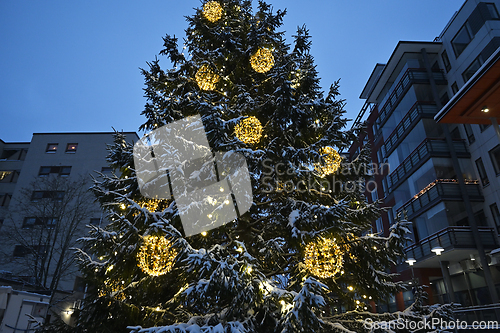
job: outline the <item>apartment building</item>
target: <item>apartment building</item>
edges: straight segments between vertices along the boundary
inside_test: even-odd
[[[72,241],[86,235],[90,224],[99,225],[102,221],[102,214],[92,195],[83,197],[92,184],[91,175],[97,176],[96,172],[109,173],[111,169],[106,162],[107,146],[113,143],[113,132],[104,133],[34,133],[31,142],[11,143],[0,140],[0,242],[2,246],[0,258],[0,285],[11,286],[17,290],[22,290],[46,295],[51,292],[46,289],[51,283],[57,269],[63,269],[64,273],[57,285],[57,297],[63,301],[54,306],[61,312],[63,319],[69,321],[74,303],[83,296],[85,286],[79,275],[76,263],[69,262],[62,268],[58,268],[57,259],[65,240]],[[137,133],[125,133],[128,142],[138,141]],[[50,261],[54,263],[36,266],[33,262]],[[40,267],[46,267],[48,272],[41,274]],[[64,234],[71,231],[70,239],[65,239]],[[43,284],[36,276],[43,276],[45,280]],[[55,206],[58,210],[54,212]]]
[[[494,127],[484,123],[451,124],[437,123],[434,117],[496,53],[500,45],[500,1],[466,0],[438,37],[431,41],[400,41],[386,64],[376,64],[360,96],[366,101],[355,122],[355,126],[366,119],[367,131],[350,148],[349,154],[353,159],[366,142],[370,144],[372,162],[379,165],[386,163],[390,167],[377,170],[373,177],[378,187],[368,195],[369,201],[382,200],[388,211],[372,224],[374,231],[386,234],[390,225],[400,216],[412,222],[412,239],[406,248],[406,260],[396,267],[403,280],[410,281],[414,278],[421,284],[427,285],[431,303],[456,302],[466,307],[497,303],[500,290],[500,261],[494,250],[498,248],[500,188],[496,175],[500,173],[500,142]],[[413,302],[412,291],[407,291],[387,300],[387,304],[379,304],[381,310],[401,310]]]

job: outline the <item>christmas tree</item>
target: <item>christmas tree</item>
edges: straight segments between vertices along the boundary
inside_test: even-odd
[[[370,312],[375,302],[404,288],[402,284],[394,282],[389,268],[402,259],[407,230],[405,220],[392,225],[389,237],[371,234],[371,222],[379,216],[381,208],[365,201],[363,183],[369,176],[367,152],[363,151],[354,161],[348,161],[338,153],[354,140],[359,130],[345,131],[344,100],[339,99],[338,82],[333,84],[326,95],[322,92],[310,49],[311,39],[305,26],[298,29],[291,46],[286,43],[280,29],[285,13],[259,0],[255,13],[249,0],[218,0],[206,2],[189,18],[182,52],[177,38],[166,35],[161,55],[167,56],[173,67],[167,70],[162,69],[158,60],[149,63],[149,69],[143,70],[147,103],[143,112],[146,121],[139,129],[151,132],[190,117],[199,117],[212,153],[234,153],[244,156],[251,186],[251,204],[248,210],[240,209],[235,218],[220,226],[197,233],[188,233],[180,218],[183,212],[175,197],[149,197],[141,192],[134,162],[134,146],[126,143],[122,134],[117,133],[108,160],[117,174],[97,182],[93,189],[110,222],[104,228],[93,226],[80,253],[82,267],[88,282],[88,293],[76,329],[91,332],[298,332],[364,331],[363,320],[376,315]],[[443,313],[419,305],[418,310],[376,317],[392,320],[398,316],[418,321],[423,315]],[[190,181],[201,176],[187,167],[182,175]],[[216,165],[212,160],[202,165]]]

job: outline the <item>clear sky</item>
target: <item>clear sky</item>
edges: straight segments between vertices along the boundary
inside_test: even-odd
[[[107,1],[29,0],[13,1],[1,0],[0,5],[0,138],[7,142],[29,141],[33,132],[68,132],[111,131],[113,126],[116,130],[137,131],[144,118],[140,114],[146,101],[143,95],[143,79],[138,68],[147,68],[146,62],[154,59],[162,47],[162,37],[167,34],[183,37],[187,24],[184,17],[194,13],[193,8],[201,5],[200,0],[179,0]],[[334,80],[341,78],[341,95],[346,101],[347,117],[354,119],[364,103],[358,97],[376,63],[385,63],[399,40],[413,40],[432,41],[442,30],[464,1],[460,0],[268,0],[275,9],[287,9],[284,25],[288,43],[297,26],[304,24],[309,28],[313,43],[312,53],[315,58],[322,86],[327,89]],[[159,57],[165,69],[172,67],[165,57]]]

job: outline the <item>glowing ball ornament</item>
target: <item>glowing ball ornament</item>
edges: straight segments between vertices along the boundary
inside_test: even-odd
[[[339,245],[337,244],[335,239],[324,238],[320,238],[317,242],[313,241],[308,244],[305,249],[305,259],[304,257],[305,264],[310,273],[318,277],[326,279],[332,277],[341,271],[343,263],[343,254]]]
[[[244,119],[239,122],[235,127],[234,131],[237,138],[241,141],[248,144],[254,144],[259,142],[262,135],[263,128],[259,120],[253,116]]]
[[[167,273],[172,269],[174,261],[177,255],[177,251],[171,246],[171,242],[166,237],[150,236],[145,236],[143,242],[143,243],[137,255],[138,265],[144,272],[152,276],[159,276]]]
[[[220,78],[219,75],[216,74],[213,69],[208,66],[209,65],[203,64],[197,72],[195,76],[196,81],[200,89],[207,91],[210,91],[215,89],[218,82]]]
[[[216,1],[208,1],[203,7],[203,14],[207,20],[208,20],[213,23],[214,22],[218,21],[222,16],[223,12],[223,10],[220,4]]]
[[[326,146],[320,149],[319,153],[323,155],[323,163],[315,163],[315,170],[323,176],[329,175],[335,173],[340,167],[341,162],[342,158],[334,148]]]
[[[260,73],[264,73],[268,71],[273,67],[274,63],[274,57],[271,50],[267,48],[263,47],[260,47],[250,58],[250,63],[252,67],[256,72]]]

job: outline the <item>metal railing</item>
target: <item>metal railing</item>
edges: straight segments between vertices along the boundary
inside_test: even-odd
[[[436,255],[431,250],[435,247],[442,247],[445,251],[456,248],[465,249],[469,248],[472,249],[476,248],[471,228],[467,226],[451,226],[443,229],[434,234],[422,239],[417,243],[409,246],[405,248],[405,253],[408,258],[413,258],[418,261]],[[481,241],[485,249],[492,249],[497,247],[497,240],[493,228],[483,227],[478,227]]]
[[[425,188],[412,199],[397,210],[399,211],[406,211],[407,216],[410,220],[421,212],[437,203],[437,202],[445,200],[453,201],[462,200],[463,198],[459,183],[454,180],[436,180]],[[470,201],[484,201],[480,186],[477,181],[467,182],[465,186]]]
[[[402,138],[404,138],[407,131],[415,126],[418,121],[423,118],[432,118],[439,111],[436,105],[433,103],[416,102],[412,107],[409,112],[405,115],[401,121],[390,135],[384,144],[385,150],[385,157],[387,157],[394,149]]]
[[[390,115],[391,115],[399,101],[404,95],[411,84],[416,83],[425,83],[429,82],[429,78],[427,74],[426,69],[422,68],[409,68],[405,73],[392,92],[385,103],[379,110],[379,116],[376,123],[379,128],[383,125]],[[433,71],[432,75],[437,84],[446,84],[446,79],[444,74],[441,70],[439,71]]]
[[[445,139],[425,139],[393,172],[389,174],[387,178],[389,190],[391,192],[403,181],[407,179],[409,175],[417,168],[427,161],[428,158],[432,156],[439,157],[451,157],[450,151]],[[454,140],[453,145],[458,157],[470,157],[470,153],[464,140]]]

